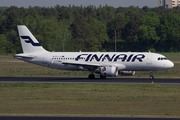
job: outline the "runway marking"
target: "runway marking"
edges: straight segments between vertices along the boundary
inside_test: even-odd
[[[98,78],[94,79],[90,79],[79,77],[81,78],[65,77],[0,77],[0,83],[56,83],[73,84],[151,84],[152,80],[151,80],[147,78],[112,78],[102,79]],[[154,84],[157,85],[171,85],[180,86],[180,79],[170,78],[158,78],[154,79]]]

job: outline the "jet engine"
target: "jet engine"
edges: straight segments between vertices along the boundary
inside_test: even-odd
[[[108,77],[114,77],[118,75],[118,68],[114,66],[109,66],[111,67],[102,67],[100,70],[100,74],[105,77],[107,76]]]
[[[131,76],[135,75],[135,71],[119,71],[119,74],[122,76]]]

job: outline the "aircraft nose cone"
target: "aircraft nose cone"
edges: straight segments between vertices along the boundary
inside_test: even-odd
[[[168,68],[170,68],[174,67],[174,63],[170,61],[169,62],[167,65]]]

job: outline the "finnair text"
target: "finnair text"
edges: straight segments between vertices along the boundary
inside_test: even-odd
[[[83,59],[85,59],[85,61],[91,61],[95,60],[99,62],[102,61],[102,62],[106,60],[110,61],[111,62],[118,62],[116,61],[121,60],[123,62],[134,62],[136,61],[143,62],[143,60],[145,57],[145,55],[143,54],[136,54],[138,55],[130,54],[131,55],[123,54],[114,54],[111,56],[108,54],[102,54],[98,56],[97,54],[82,54],[78,55],[75,59],[77,61]]]

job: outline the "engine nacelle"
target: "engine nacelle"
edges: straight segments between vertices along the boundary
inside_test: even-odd
[[[114,66],[110,66],[112,67],[103,67],[100,69],[100,73],[102,76],[113,77],[117,76],[118,74],[118,68]]]
[[[119,71],[119,74],[122,76],[134,76],[135,75],[135,71]]]

